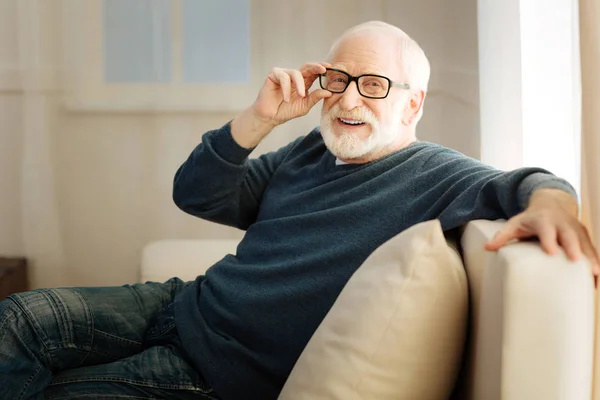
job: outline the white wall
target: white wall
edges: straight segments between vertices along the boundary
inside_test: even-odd
[[[163,113],[75,111],[58,108],[55,116],[57,120],[54,135],[56,191],[66,272],[65,285],[108,285],[136,281],[141,246],[152,240],[167,238],[238,237],[242,232],[202,221],[182,213],[171,202],[171,185],[174,172],[199,141],[203,132],[219,126],[234,117],[234,113],[167,112]],[[304,62],[322,59],[333,39],[346,28],[369,19],[381,19],[397,24],[420,42],[432,61],[433,72],[431,93],[426,102],[425,113],[418,132],[420,138],[445,144],[475,157],[479,157],[476,0],[385,1],[311,0],[302,3],[294,1],[258,0],[252,2],[262,7],[270,23],[264,25],[264,65],[298,67]],[[318,124],[319,110],[315,109],[306,117],[280,127],[260,145],[257,153],[277,148]],[[10,229],[0,225],[0,246],[12,246],[15,252],[21,251],[19,220],[13,217]],[[18,133],[20,120],[13,112],[19,113],[19,102],[0,105],[0,127],[10,122]],[[19,185],[19,170],[14,170],[9,174],[0,169],[0,187],[4,192]],[[15,195],[0,206],[1,215],[19,215],[19,197]],[[13,31],[0,35],[0,56],[10,60],[16,55],[6,51],[3,39],[15,36]],[[1,129],[0,144],[11,142],[18,149],[18,136]],[[0,11],[0,30],[16,30],[16,26],[3,23],[10,20],[9,13]],[[18,151],[6,150],[2,145],[0,155],[18,158]],[[34,283],[44,287],[49,280],[42,277]],[[0,4],[16,4],[19,0],[0,0]]]
[[[472,157],[480,158],[478,93],[479,89],[477,35],[477,0],[392,1],[387,2],[386,20],[402,28],[417,40],[426,52],[431,62],[432,72],[430,90],[426,100],[423,119],[418,129],[418,135],[420,139],[442,144],[460,151]]]

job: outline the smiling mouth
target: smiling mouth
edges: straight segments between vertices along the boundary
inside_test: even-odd
[[[365,122],[358,120],[356,120],[339,118],[338,119],[342,124],[350,126],[358,126],[365,125]]]

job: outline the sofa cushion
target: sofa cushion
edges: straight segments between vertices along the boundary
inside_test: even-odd
[[[336,400],[371,399],[375,400],[432,399],[446,400],[451,393],[460,368],[465,339],[468,311],[468,293],[466,275],[459,254],[447,244],[439,222],[435,220],[416,225],[404,231],[379,247],[352,276],[300,356],[278,399],[311,400]]]

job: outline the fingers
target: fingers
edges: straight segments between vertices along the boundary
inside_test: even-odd
[[[333,95],[331,92],[321,89],[317,89],[319,90],[315,90],[309,94],[309,96],[304,99],[306,103],[305,106],[305,110],[309,110],[313,107],[321,100],[325,98],[329,97]]]
[[[577,261],[581,256],[580,238],[574,230],[566,228],[559,230],[558,235],[558,239],[561,245],[564,249],[569,259],[573,261]]]
[[[570,261],[578,261],[582,255],[589,261],[594,278],[600,277],[600,257],[584,225],[577,221],[572,219],[554,220],[550,218],[546,218],[542,215],[528,216],[523,213],[510,219],[496,234],[493,239],[484,245],[487,251],[496,251],[514,239],[520,239],[532,236],[537,236],[543,250],[550,255],[558,254],[559,246],[563,248]]]
[[[551,255],[555,255],[558,251],[557,235],[557,231],[555,227],[549,223],[540,224],[537,234],[539,240],[542,248],[545,252]]]
[[[600,260],[597,252],[591,241],[591,240],[586,230],[582,227],[579,233],[576,229],[566,228],[559,232],[559,240],[567,255],[571,261],[578,261],[583,254],[589,262],[594,276],[600,275]]]
[[[515,238],[514,230],[516,230],[507,224],[504,229],[498,231],[494,237],[490,242],[486,243],[485,248],[486,250],[493,251],[497,250],[505,245],[509,241]]]
[[[293,94],[297,93],[301,97],[306,97],[306,89],[305,78],[300,70],[274,68],[270,76],[272,81],[280,86],[283,99],[286,102],[290,102]]]
[[[323,63],[308,63],[303,65],[300,69],[301,73],[302,72],[304,77],[311,75],[317,75],[325,73],[326,69],[331,67],[331,64],[322,62]]]
[[[489,251],[495,251],[506,245],[510,241],[514,239],[521,239],[537,235],[543,250],[549,254],[553,255],[558,251],[557,236],[556,230],[550,223],[538,222],[535,226],[525,227],[522,225],[523,221],[521,217],[517,216],[507,222],[503,228],[497,232],[493,239],[485,244],[485,249]]]
[[[291,97],[291,80],[290,75],[286,73],[284,69],[278,68],[274,68],[272,72],[272,76],[274,77],[273,81],[281,87],[281,91],[284,102],[289,102]]]
[[[305,89],[308,90],[313,84],[316,79],[318,79],[319,75],[326,73],[326,68],[330,68],[332,65],[323,61],[318,63],[314,62],[305,64],[298,70],[301,74]]]
[[[307,94],[307,91],[312,85],[319,75],[325,72],[331,64],[322,62],[324,63],[308,63],[304,65],[298,70],[292,69],[274,68],[268,78],[275,84],[280,87],[283,101],[288,102],[292,100],[294,93],[304,98]],[[306,103],[313,105],[323,98],[328,97],[326,94],[317,90],[313,97]]]
[[[590,243],[582,244],[582,251],[585,256],[591,264],[592,271],[595,276],[600,276],[600,259],[594,247]]]
[[[518,215],[506,222],[506,223],[501,230],[500,230],[495,234],[494,238],[485,245],[486,250],[494,251],[497,250],[505,245],[510,241],[514,239],[521,239],[527,237],[531,235],[530,233],[521,229],[521,223],[522,215]]]
[[[296,90],[297,92],[301,97],[305,97],[305,85],[304,78],[299,70],[289,70],[287,71],[286,71],[291,77],[295,85]]]
[[[581,231],[578,238],[582,253],[587,259],[590,262],[593,274],[596,276],[600,275],[600,258],[597,251],[592,242],[588,232],[586,228],[581,224]]]
[[[312,86],[315,80],[318,79],[319,75],[326,73],[326,68],[330,68],[331,64],[322,62],[324,63],[308,63],[304,65],[300,68],[304,81],[305,86],[308,90]]]

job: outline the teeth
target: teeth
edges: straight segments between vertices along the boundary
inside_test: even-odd
[[[347,120],[340,118],[341,121],[347,124],[355,125],[359,125],[365,123],[361,121]]]

